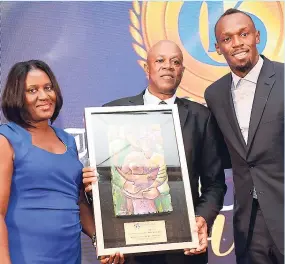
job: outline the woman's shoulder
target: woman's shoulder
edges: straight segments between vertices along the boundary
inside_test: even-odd
[[[10,131],[14,132],[13,131],[9,125],[9,123],[3,123],[5,124],[0,124],[0,133],[3,133],[12,132]]]
[[[11,122],[9,122],[0,125],[0,134],[4,136],[9,139],[14,139],[23,140],[23,138],[28,138],[28,133],[24,128],[20,126],[15,123]]]
[[[15,131],[15,127],[14,127],[12,122],[10,122],[6,123],[0,124],[0,131],[2,132],[7,131],[12,132],[10,131]]]
[[[8,122],[10,123],[1,124],[0,127],[0,135],[4,136],[9,142],[13,148],[15,156],[14,162],[16,162],[22,159],[28,152],[31,145],[31,140],[29,132],[24,128],[12,122]]]

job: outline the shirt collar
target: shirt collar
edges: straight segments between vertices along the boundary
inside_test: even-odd
[[[144,104],[147,105],[153,104],[158,105],[162,100],[157,97],[150,93],[148,87],[145,91],[144,98]],[[168,104],[174,104],[176,97],[177,97],[175,93],[172,97],[164,100],[163,101],[167,103]]]
[[[231,72],[234,86],[234,88],[236,88],[239,81],[242,79],[249,81],[256,84],[262,67],[263,65],[263,59],[259,56],[258,62],[256,64],[246,76],[242,78],[236,75],[235,73]]]

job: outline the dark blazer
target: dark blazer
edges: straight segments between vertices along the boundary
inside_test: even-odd
[[[268,228],[273,239],[281,253],[284,254],[284,64],[271,61],[263,56],[264,62],[258,80],[252,108],[249,128],[248,143],[246,144],[241,133],[235,112],[231,91],[232,77],[230,73],[226,75],[208,87],[205,93],[205,98],[208,106],[216,118],[218,124],[222,132],[231,157],[235,190],[234,226],[235,248],[237,256],[242,255],[245,250],[249,228],[250,218],[252,206],[252,195],[253,185],[256,189],[259,203]]]
[[[222,140],[222,137],[218,137],[217,126],[209,110],[204,106],[194,102],[185,99],[177,98],[175,102],[178,106],[184,144],[189,174],[194,206],[196,214],[204,217],[208,225],[208,229],[211,227],[216,217],[223,205],[223,201],[226,191],[225,178],[221,160],[219,153],[219,139]],[[189,263],[190,259],[196,263],[207,263],[207,254],[192,257],[186,256],[183,253],[159,255],[143,256],[130,258],[128,263],[145,263],[149,264],[154,263],[158,264],[167,263]],[[107,106],[121,106],[144,105],[143,97],[144,91],[136,96],[119,99],[104,105]],[[202,194],[199,198],[198,185],[199,175],[201,178],[201,190]]]

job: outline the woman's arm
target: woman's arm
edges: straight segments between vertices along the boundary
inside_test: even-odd
[[[79,205],[80,209],[80,218],[82,226],[82,230],[85,234],[91,238],[92,238],[93,234],[95,234],[95,226],[94,222],[93,209],[91,204],[89,204],[85,196],[84,190],[84,186],[82,186],[82,188],[80,191]]]
[[[9,200],[11,183],[13,171],[13,157],[14,153],[13,149],[8,141],[4,136],[0,135],[0,263],[5,264],[11,264],[9,252],[8,241],[8,236],[7,227],[5,222],[5,218],[7,211]]]
[[[91,224],[89,215],[90,211],[93,218],[92,208],[93,207],[86,202],[86,198],[84,194],[84,193],[83,189],[81,192],[80,205],[80,213],[81,217],[85,217],[81,219],[83,230],[86,228],[87,229],[83,232],[89,236],[91,236],[89,234],[93,235],[95,232],[94,220],[92,226]],[[92,188],[92,183],[94,183],[98,181],[97,175],[98,175],[94,168],[90,167],[87,167],[82,169],[83,175],[83,184],[86,192],[91,192]],[[123,264],[125,261],[124,255],[118,252],[109,256],[104,256],[100,258],[100,262],[103,264],[110,264],[114,263],[119,264]],[[89,212],[87,212],[87,208],[90,208]],[[94,228],[94,232],[93,230],[92,228]],[[84,195],[84,200],[83,198]]]

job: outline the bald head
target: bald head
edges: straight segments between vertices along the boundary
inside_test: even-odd
[[[176,43],[169,40],[161,40],[151,47],[147,55],[147,61],[144,68],[148,78],[149,82],[149,91],[154,95],[162,100],[164,100],[173,96],[182,79],[184,69],[183,62],[183,55],[181,50]]]
[[[183,61],[183,55],[181,50],[178,45],[174,42],[169,40],[160,40],[160,41],[153,45],[149,50],[147,54],[147,62],[148,62],[150,57],[157,54],[158,53],[166,52],[169,53],[170,51],[174,52],[182,58],[182,63]]]

